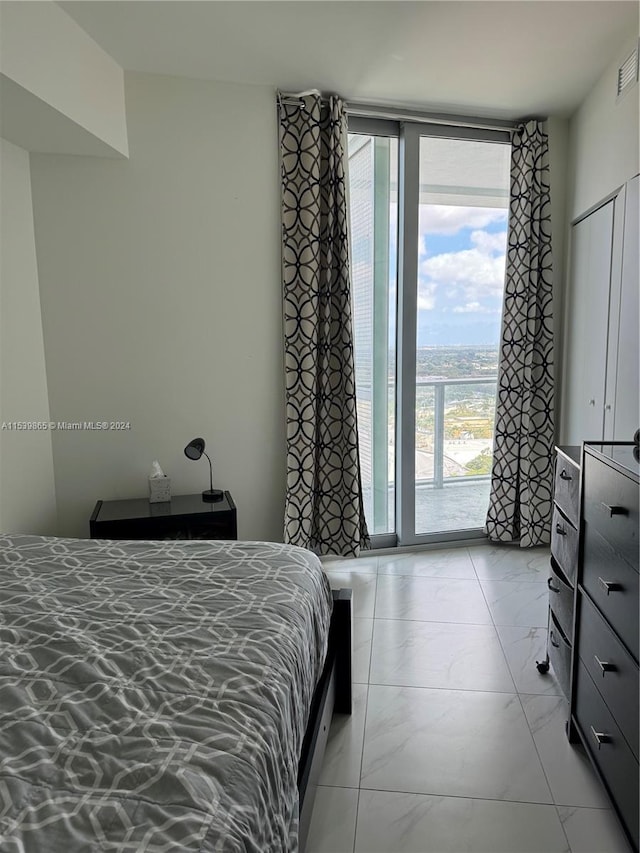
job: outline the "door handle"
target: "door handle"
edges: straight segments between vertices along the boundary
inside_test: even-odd
[[[572,480],[572,478],[567,472],[565,468],[562,468],[560,472],[560,478],[566,481],[568,481]]]
[[[555,529],[558,534],[563,536],[567,536],[566,529],[562,526],[560,524],[560,523],[556,523]]]
[[[607,661],[601,661],[596,654],[594,655],[594,659],[596,663],[602,671],[603,678],[607,671],[608,672],[615,671],[616,668],[615,665]]]
[[[608,595],[612,592],[617,591],[621,591],[622,587],[619,583],[607,581],[600,577],[598,577],[598,580]]]
[[[590,726],[592,736],[596,742],[598,749],[600,749],[601,745],[608,743],[612,740],[609,735],[605,733],[596,731],[594,727]]]
[[[617,515],[628,516],[628,511],[625,507],[617,505],[609,505],[603,502],[600,507],[611,517]]]
[[[554,587],[552,584],[552,579],[550,576],[547,581],[548,586],[549,590],[555,593],[559,593],[560,592],[560,588],[558,587]]]

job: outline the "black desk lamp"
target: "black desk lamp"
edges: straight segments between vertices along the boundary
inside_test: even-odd
[[[184,452],[187,457],[192,460],[196,460],[200,459],[202,455],[205,455],[209,461],[210,471],[210,489],[203,491],[202,495],[203,501],[214,502],[219,501],[223,499],[224,495],[223,491],[219,490],[213,488],[211,459],[205,451],[205,441],[201,438],[195,438],[185,447]]]

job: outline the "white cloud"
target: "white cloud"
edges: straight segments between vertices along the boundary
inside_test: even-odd
[[[456,305],[453,309],[453,313],[469,313],[481,311],[482,307],[480,303],[476,301],[477,302],[471,302],[464,305]]]
[[[460,287],[468,299],[474,301],[483,296],[501,296],[503,291],[505,258],[504,254],[493,256],[477,248],[455,252],[443,253],[424,260],[420,265],[420,272],[431,283],[445,286],[449,289]]]
[[[464,228],[473,228],[477,229],[486,228],[489,224],[507,221],[507,210],[500,208],[487,208],[463,206],[435,205],[421,205],[419,209],[419,234],[423,237],[428,233],[452,235]]]
[[[419,310],[432,310],[435,306],[435,293],[437,286],[436,282],[427,283],[429,282],[420,281],[418,286],[417,305]]]
[[[456,305],[453,309],[453,313],[461,314],[466,313],[496,314],[500,313],[500,309],[497,307],[492,307],[484,305],[477,301],[473,301],[462,305]]]
[[[497,252],[504,256],[506,244],[506,232],[495,233],[491,233],[484,231],[478,230],[472,232],[470,236],[471,241],[479,251],[488,254]]]

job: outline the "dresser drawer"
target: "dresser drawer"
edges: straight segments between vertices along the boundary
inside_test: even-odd
[[[638,485],[603,462],[585,452],[584,467],[584,518],[591,525],[610,543],[612,549],[638,571],[638,527],[639,523],[638,500]]]
[[[577,569],[579,542],[577,529],[563,516],[558,507],[554,505],[551,536],[551,553],[570,584],[575,584],[575,578]]]
[[[557,680],[566,697],[569,698],[570,686],[571,658],[571,645],[564,635],[559,627],[557,619],[551,609],[551,617],[549,621],[548,638],[548,644],[547,648],[550,663],[552,667]]]
[[[629,746],[624,739],[612,716],[582,663],[577,667],[576,682],[576,694],[577,700],[575,716],[589,752],[600,771],[615,802],[622,820],[636,848],[638,848],[638,799],[639,795],[638,774],[638,762],[633,755]]]
[[[639,575],[589,523],[585,523],[583,532],[584,538],[582,577],[582,585],[637,662],[638,659],[638,629]]]
[[[577,529],[579,522],[579,490],[580,470],[562,455],[558,454],[556,460],[554,491],[554,501]]]
[[[558,573],[554,559],[552,557],[550,569],[550,576],[548,580],[549,594],[549,604],[561,629],[567,638],[571,638],[573,631],[573,620],[574,592],[573,588],[566,583],[561,574]]]
[[[638,666],[625,649],[586,596],[579,596],[580,624],[578,645],[580,658],[637,759],[639,756],[639,689]]]

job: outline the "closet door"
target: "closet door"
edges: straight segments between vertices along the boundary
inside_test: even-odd
[[[612,405],[613,421],[612,439],[620,441],[631,441],[636,430],[640,427],[639,396],[639,324],[640,310],[639,229],[639,176],[626,184],[624,227],[621,257],[622,261],[618,336],[616,341],[617,359],[614,392],[610,400],[611,385],[607,385],[607,406]],[[605,416],[610,417],[608,408]]]
[[[607,360],[607,342],[613,234],[614,201],[611,200],[573,225],[571,238],[572,248],[570,284],[566,310],[563,405],[565,428],[565,443],[578,445],[584,440],[601,441],[604,434],[604,415]]]

